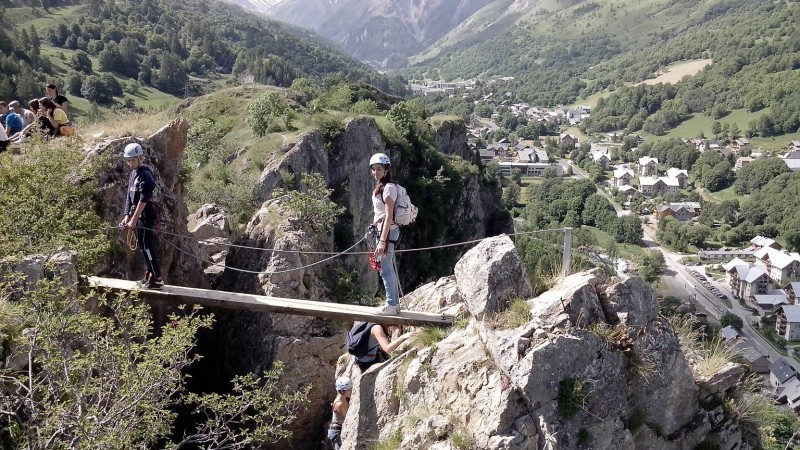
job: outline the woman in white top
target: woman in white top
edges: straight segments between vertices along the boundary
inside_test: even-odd
[[[374,214],[373,225],[377,231],[375,257],[380,263],[380,273],[386,292],[386,303],[375,313],[381,315],[396,315],[399,311],[399,287],[394,257],[395,245],[400,235],[399,227],[394,221],[394,208],[398,193],[396,184],[391,181],[391,164],[387,154],[377,153],[370,158],[370,168],[371,174],[376,183],[373,193],[372,199]]]

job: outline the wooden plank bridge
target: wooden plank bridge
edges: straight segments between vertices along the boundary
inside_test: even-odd
[[[414,326],[427,325],[448,326],[453,323],[453,317],[440,314],[406,311],[401,311],[398,315],[384,316],[374,314],[375,307],[284,298],[277,297],[166,285],[157,290],[143,289],[134,281],[89,276],[88,281],[89,285],[101,289],[117,292],[123,291],[130,292],[138,291],[140,298],[150,301],[161,301],[171,303],[199,304],[204,306],[260,312],[266,312],[309,316],[346,321],[366,321],[390,325],[409,325]]]

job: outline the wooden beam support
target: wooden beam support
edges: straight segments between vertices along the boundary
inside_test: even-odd
[[[390,325],[409,325],[414,326],[427,325],[448,326],[453,324],[453,317],[442,314],[402,311],[398,315],[382,316],[374,314],[375,307],[304,300],[211,290],[166,285],[159,290],[140,289],[136,282],[131,281],[90,276],[88,280],[89,285],[101,289],[132,292],[138,291],[140,298],[151,301],[162,301],[172,303],[200,304],[204,306],[260,312],[266,312],[310,316],[347,321],[366,321]]]

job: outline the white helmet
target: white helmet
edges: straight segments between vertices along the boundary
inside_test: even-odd
[[[349,390],[353,388],[353,384],[350,378],[345,376],[341,376],[343,377],[340,377],[336,380],[335,385],[337,391],[345,391]]]
[[[375,164],[391,165],[390,159],[389,158],[386,154],[382,153],[375,153],[370,159],[370,164],[369,162],[370,167]]]
[[[137,143],[130,143],[125,147],[123,156],[126,158],[130,158],[143,156],[143,150],[141,146]]]

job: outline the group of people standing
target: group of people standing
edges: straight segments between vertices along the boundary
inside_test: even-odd
[[[20,102],[15,100],[10,102],[0,101],[0,151],[5,150],[11,143],[25,143],[34,132],[41,132],[47,137],[68,136],[74,133],[74,128],[70,126],[68,115],[69,102],[66,96],[59,93],[56,85],[50,84],[46,86],[46,96],[38,99],[31,99],[27,104],[28,108],[24,108]]]

